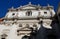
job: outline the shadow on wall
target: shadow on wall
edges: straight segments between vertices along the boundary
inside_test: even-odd
[[[60,39],[60,30],[59,32],[60,28],[59,21],[58,22],[58,17],[55,13],[55,15],[52,19],[52,21],[51,25],[52,29],[48,29],[43,27],[43,21],[40,22],[41,26],[41,27],[37,32],[37,28],[34,32],[33,28],[30,28],[31,30],[30,36],[25,36],[21,39]]]
[[[41,24],[41,28],[37,31],[35,39],[60,39],[60,27],[58,17],[57,12],[54,17],[52,19],[51,25],[52,29],[47,29],[43,27],[43,22],[39,23]]]
[[[35,39],[60,39],[60,34],[59,30],[60,26],[59,28],[59,23],[57,15],[55,14],[56,15],[52,18],[52,22],[51,25],[52,29],[48,29],[44,28],[42,24],[43,24],[43,22],[39,23],[41,24],[41,27],[38,31]]]

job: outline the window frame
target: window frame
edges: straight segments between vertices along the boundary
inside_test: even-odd
[[[47,11],[44,11],[44,14],[47,14]]]
[[[12,16],[16,15],[14,14],[16,13],[12,13]]]
[[[32,10],[31,12],[30,10],[26,12],[26,16],[32,16]]]

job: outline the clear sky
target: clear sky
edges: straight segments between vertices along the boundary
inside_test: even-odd
[[[16,8],[20,6],[21,5],[25,5],[29,3],[30,2],[33,4],[37,4],[35,5],[40,4],[42,6],[47,6],[47,4],[49,4],[53,6],[54,6],[54,10],[56,11],[58,6],[58,4],[60,1],[60,0],[0,0],[0,18],[4,17],[6,14],[8,10],[8,8],[11,8],[12,6]]]

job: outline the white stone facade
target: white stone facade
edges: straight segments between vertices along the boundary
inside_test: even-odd
[[[34,5],[30,3],[28,4],[17,8],[13,8],[13,7],[10,9],[9,10],[4,18],[2,18],[3,20],[4,21],[0,22],[0,39],[5,39],[3,38],[8,39],[22,39],[22,37],[26,35],[29,36],[30,36],[31,31],[30,27],[31,28],[32,26],[33,30],[36,30],[36,27],[38,31],[41,26],[40,22],[43,21],[43,27],[47,28],[48,29],[52,29],[52,27],[50,25],[52,21],[53,16],[55,15],[55,10],[54,12],[53,6],[49,6],[48,4],[48,6],[44,6]],[[5,36],[4,37],[4,35],[5,35]]]

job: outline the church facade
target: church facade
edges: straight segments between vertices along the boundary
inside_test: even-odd
[[[40,6],[39,4],[37,5],[30,4],[32,3],[30,1],[29,4],[22,6],[21,6],[17,8],[11,7],[13,8],[8,9],[8,11],[5,17],[1,18],[0,27],[0,39],[31,39],[30,38],[31,35],[32,37],[32,31],[33,33],[33,34],[39,30],[42,26],[42,24],[44,28],[48,29],[52,29],[51,25],[52,21],[52,17],[53,18],[55,14],[54,7],[49,5],[49,4],[46,6]],[[28,37],[29,37],[29,38],[28,38]]]

